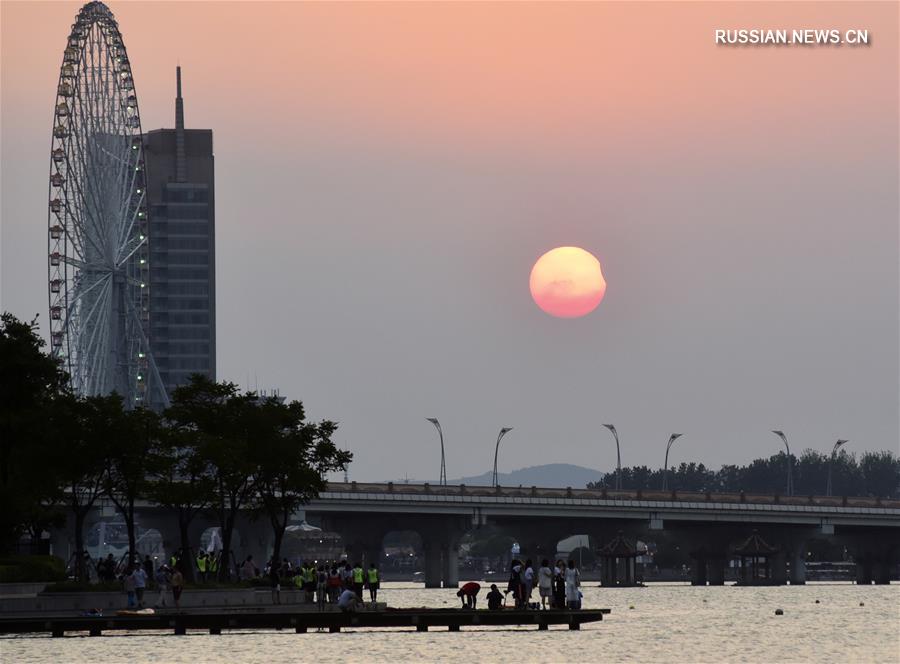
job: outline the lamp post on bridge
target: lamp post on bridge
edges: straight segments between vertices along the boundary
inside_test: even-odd
[[[848,442],[849,440],[839,439],[834,445],[829,461],[828,468],[826,490],[826,496],[832,496],[832,468],[838,449]]]
[[[667,444],[663,471],[663,475],[662,490],[667,490],[668,461],[669,450],[675,441],[684,434],[677,433],[672,433],[670,437]]]
[[[772,430],[772,432],[780,438],[784,443],[787,453],[787,485],[786,492],[788,496],[793,496],[792,459],[787,439],[783,431],[777,430]]]
[[[493,488],[498,486],[498,459],[499,445],[501,440],[508,432],[512,430],[512,427],[505,427],[500,430],[496,443],[494,463],[493,467],[492,484]]]
[[[611,431],[615,439],[617,454],[617,466],[615,484],[615,490],[621,490],[621,467],[620,444],[615,426],[611,424],[603,424],[604,427]]]
[[[426,418],[426,420],[432,423],[436,428],[439,435],[441,451],[441,461],[440,472],[439,485],[446,485],[447,483],[445,460],[444,444],[441,426],[437,418]]]

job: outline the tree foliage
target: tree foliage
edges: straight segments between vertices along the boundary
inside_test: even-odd
[[[823,495],[826,491],[829,464],[831,466],[833,495],[890,497],[900,495],[900,457],[889,451],[863,453],[859,459],[843,449],[836,454],[832,463],[829,454],[807,449],[799,457],[791,456],[791,467],[795,495]],[[756,459],[745,465],[724,465],[717,472],[697,462],[684,462],[669,469],[668,488],[684,491],[741,492],[767,494],[784,494],[787,486],[788,458],[784,451],[765,458]],[[622,468],[622,488],[628,490],[659,490],[662,485],[663,471],[642,466]],[[609,472],[598,482],[589,484],[588,488],[615,488],[615,472]]]

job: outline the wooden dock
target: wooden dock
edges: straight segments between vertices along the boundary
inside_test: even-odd
[[[600,621],[611,609],[538,611],[534,610],[503,610],[499,611],[447,609],[389,609],[382,611],[361,611],[353,613],[329,612],[299,612],[267,613],[259,612],[161,613],[146,615],[0,617],[0,634],[47,633],[59,638],[68,633],[86,633],[92,636],[100,636],[105,631],[144,630],[171,631],[178,635],[186,634],[189,630],[220,634],[225,630],[293,629],[297,633],[305,633],[309,630],[322,629],[335,633],[347,628],[414,628],[421,633],[433,628],[446,628],[450,631],[459,631],[461,627],[510,626],[533,626],[545,631],[552,625],[566,625],[571,630],[579,630],[581,624]]]

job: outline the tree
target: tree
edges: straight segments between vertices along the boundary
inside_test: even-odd
[[[102,420],[97,423],[103,437],[106,464],[103,487],[105,495],[113,502],[125,521],[128,538],[130,562],[136,552],[135,502],[149,492],[151,470],[150,465],[154,458],[152,452],[157,446],[161,428],[159,416],[153,411],[143,408],[124,410],[122,399],[117,394],[97,400],[103,404]]]
[[[211,505],[222,534],[223,554],[227,557],[231,552],[232,536],[237,518],[241,510],[249,505],[254,495],[254,468],[251,460],[253,443],[245,415],[251,405],[249,396],[239,394],[237,386],[232,383],[217,383],[202,375],[193,374],[189,383],[175,390],[165,416],[176,430],[194,435],[199,456],[206,461],[213,488],[214,495]],[[219,567],[220,579],[227,575],[227,564]]]
[[[900,457],[889,451],[867,452],[863,454],[859,462],[859,467],[863,478],[864,490],[868,495],[883,497],[900,497]]]
[[[712,490],[716,484],[715,473],[709,470],[702,463],[688,462],[690,463],[682,462],[672,475],[671,486],[673,489],[686,491],[703,491]]]
[[[252,503],[256,514],[267,517],[273,529],[274,538],[273,561],[280,560],[281,545],[290,517],[302,506],[317,496],[327,485],[325,474],[338,470],[343,470],[352,459],[352,453],[337,448],[331,438],[337,427],[334,422],[324,421],[314,424],[305,421],[305,413],[301,402],[295,401],[286,404],[275,398],[267,398],[244,409],[243,418],[245,429],[254,442],[253,449],[255,493]]]
[[[53,409],[54,400],[65,391],[66,375],[58,362],[43,352],[44,342],[37,334],[37,318],[26,324],[9,313],[3,313],[0,321],[0,437],[0,552],[10,551],[24,531],[40,529],[55,516],[44,508],[56,492],[56,482],[48,472],[46,449],[51,445],[51,432],[48,426],[47,413]]]
[[[188,429],[164,428],[151,453],[153,457],[150,464],[151,476],[147,490],[147,496],[154,503],[172,511],[177,515],[181,549],[186,552],[190,551],[189,528],[194,518],[211,504],[215,495],[215,484],[210,474],[209,463],[201,456],[199,443],[200,435],[196,430]],[[183,573],[188,581],[193,581],[193,565],[183,565]]]
[[[82,555],[84,548],[84,521],[103,492],[106,469],[106,451],[103,443],[108,434],[108,397],[89,397],[81,400],[67,394],[55,400],[54,407],[48,414],[53,433],[54,450],[45,461],[55,475],[61,489],[64,503],[73,516],[76,559],[75,574],[78,579],[85,578]]]

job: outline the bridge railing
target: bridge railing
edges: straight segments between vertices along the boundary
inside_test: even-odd
[[[841,507],[869,507],[900,508],[900,500],[871,497],[796,495],[733,493],[683,491],[677,490],[624,490],[539,487],[524,487],[448,485],[392,483],[329,482],[327,492],[393,493],[411,495],[494,497],[562,498],[576,499],[684,502],[700,502],[826,506]]]

